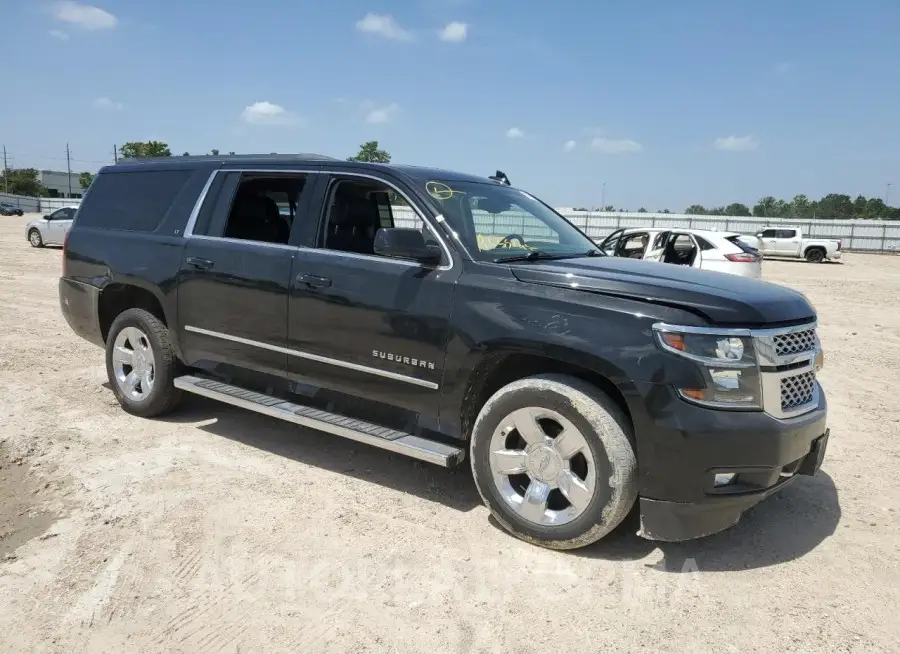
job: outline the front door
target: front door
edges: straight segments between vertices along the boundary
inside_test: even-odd
[[[771,229],[766,229],[761,232],[758,237],[760,242],[760,249],[763,254],[773,255],[777,254],[777,230],[769,228]]]
[[[300,231],[312,183],[310,175],[298,174],[219,171],[184,247],[178,286],[178,320],[185,363],[231,377],[238,377],[250,371],[280,377],[285,376],[288,303],[288,292],[293,261],[297,248],[294,240]]]
[[[382,422],[390,422],[376,405],[397,417],[421,413],[437,416],[446,347],[450,338],[450,316],[456,279],[462,270],[460,262],[454,262],[445,243],[439,243],[444,253],[440,264],[430,265],[376,255],[373,249],[374,234],[380,227],[413,227],[424,231],[427,240],[440,241],[423,220],[424,211],[412,205],[400,181],[374,175],[332,175],[322,187],[320,226],[312,248],[299,250],[293,266],[289,312],[289,374],[295,381],[329,389],[334,412],[352,414],[352,406],[365,401],[373,415],[383,415]]]
[[[64,242],[67,231],[71,228],[72,222],[75,212],[75,208],[65,207],[51,213],[47,219],[47,235],[46,242],[52,244],[60,244]]]

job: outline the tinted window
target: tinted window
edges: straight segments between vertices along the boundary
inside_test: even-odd
[[[705,239],[699,236],[695,235],[695,238],[701,250],[706,251],[715,249],[715,246]]]
[[[764,238],[775,238],[776,234],[776,230],[772,229],[767,229],[762,232],[761,235]]]
[[[160,224],[176,196],[191,176],[192,170],[157,170],[149,171],[99,174],[93,182],[77,221],[79,226],[146,232],[154,231]]]
[[[788,229],[783,229],[779,230],[776,230],[776,238],[790,239],[795,237],[796,233],[796,230]]]
[[[229,207],[223,228],[220,222],[214,217],[209,229],[209,235],[235,239],[272,243],[284,245],[288,243],[294,221],[297,216],[300,195],[305,187],[307,178],[304,174],[264,175],[260,174],[243,174]],[[216,212],[220,211],[217,203]]]

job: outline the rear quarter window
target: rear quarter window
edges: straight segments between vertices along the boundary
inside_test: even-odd
[[[745,253],[754,254],[758,252],[758,250],[747,243],[745,241],[741,240],[740,236],[730,236],[725,239],[739,248]]]
[[[152,232],[159,226],[176,197],[190,178],[193,170],[149,170],[143,171],[106,173],[97,176],[91,186],[78,215],[77,222],[78,226],[141,232]]]

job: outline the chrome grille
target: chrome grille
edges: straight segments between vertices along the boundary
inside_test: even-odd
[[[774,335],[773,340],[777,356],[788,356],[805,352],[810,352],[816,350],[816,334],[815,329],[807,329],[809,330],[797,331]]]
[[[781,405],[782,411],[789,411],[808,404],[813,401],[816,378],[814,370],[788,377],[782,378],[780,382],[780,389]]]

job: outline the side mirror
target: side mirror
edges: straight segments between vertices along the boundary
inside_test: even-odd
[[[50,219],[50,215],[45,215],[44,214],[43,219],[48,220]]]
[[[428,245],[421,231],[413,228],[381,228],[376,232],[373,247],[375,254],[393,258],[414,260],[423,263],[438,263],[441,258],[441,248],[434,245]]]

